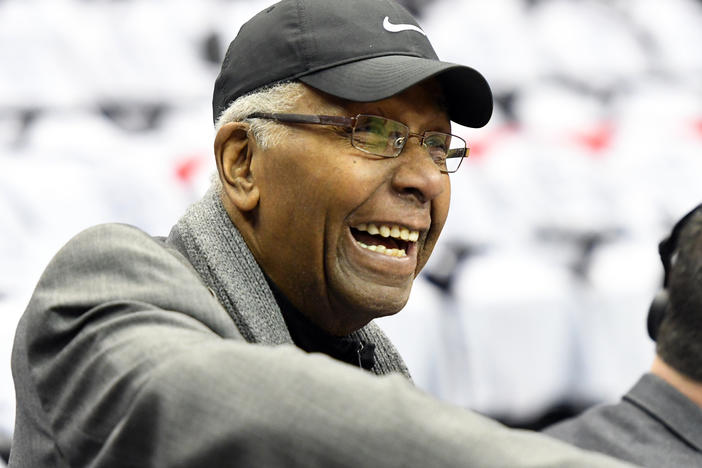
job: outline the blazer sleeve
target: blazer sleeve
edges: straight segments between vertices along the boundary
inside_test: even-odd
[[[292,346],[269,347],[244,342],[230,319],[185,261],[133,227],[106,224],[81,233],[56,255],[43,275],[18,329],[13,354],[13,371],[17,389],[18,407],[16,441],[10,466],[40,466],[30,452],[40,446],[37,434],[49,440],[54,466],[106,468],[142,467],[425,467],[612,467],[629,466],[601,455],[582,451],[536,433],[508,429],[482,416],[438,401],[417,390],[402,376],[374,376],[321,355],[307,354]]]

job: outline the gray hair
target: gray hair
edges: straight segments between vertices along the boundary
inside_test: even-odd
[[[243,96],[232,102],[226,110],[221,113],[215,124],[216,132],[226,123],[242,121],[250,114],[256,112],[281,113],[291,111],[297,102],[303,95],[305,87],[301,82],[289,81],[265,87]],[[287,128],[273,121],[261,119],[248,119],[250,130],[258,145],[265,149],[278,144],[286,136]]]
[[[263,149],[268,149],[280,143],[289,133],[289,128],[274,121],[263,119],[246,119],[247,116],[255,112],[282,113],[291,112],[299,100],[303,97],[307,87],[299,81],[287,81],[264,87],[238,98],[227,107],[220,115],[215,124],[215,132],[219,131],[222,126],[231,122],[247,121],[250,126],[250,131],[257,144]],[[345,111],[341,106],[328,102],[318,110],[343,115]],[[223,190],[218,173],[214,173],[212,179],[213,187],[220,192]]]

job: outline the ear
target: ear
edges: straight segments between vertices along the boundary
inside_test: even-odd
[[[215,137],[214,149],[219,176],[223,186],[224,192],[236,208],[243,212],[251,211],[259,204],[259,190],[251,170],[251,165],[253,153],[253,146],[249,140],[248,132],[249,128],[248,124],[241,122],[231,122],[222,126]]]

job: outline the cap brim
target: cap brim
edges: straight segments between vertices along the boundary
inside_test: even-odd
[[[299,77],[300,81],[324,92],[343,99],[360,102],[370,102],[385,99],[397,94],[427,79],[437,77],[444,93],[450,119],[459,124],[476,128],[484,126],[489,120],[492,113],[493,104],[491,90],[485,78],[478,71],[466,66],[413,56],[387,55],[343,64]]]

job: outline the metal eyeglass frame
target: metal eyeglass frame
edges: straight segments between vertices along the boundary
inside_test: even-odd
[[[256,118],[276,121],[282,123],[313,124],[338,126],[353,129],[350,138],[353,147],[361,151],[371,154],[388,158],[394,158],[400,155],[408,139],[413,136],[418,138],[422,147],[427,134],[433,134],[448,135],[453,139],[463,142],[463,154],[460,156],[452,156],[452,158],[460,157],[460,161],[454,170],[444,169],[437,165],[440,171],[444,173],[453,173],[457,171],[463,159],[469,155],[469,149],[466,142],[459,136],[443,132],[433,131],[425,131],[421,134],[410,132],[408,127],[402,123],[385,117],[367,114],[360,114],[355,117],[304,114],[255,112],[246,116],[245,119],[252,119]],[[362,116],[382,119],[399,124],[406,129],[406,136],[401,137],[401,143],[392,146],[397,152],[394,154],[386,154],[373,152],[355,145],[354,138],[357,120]]]

